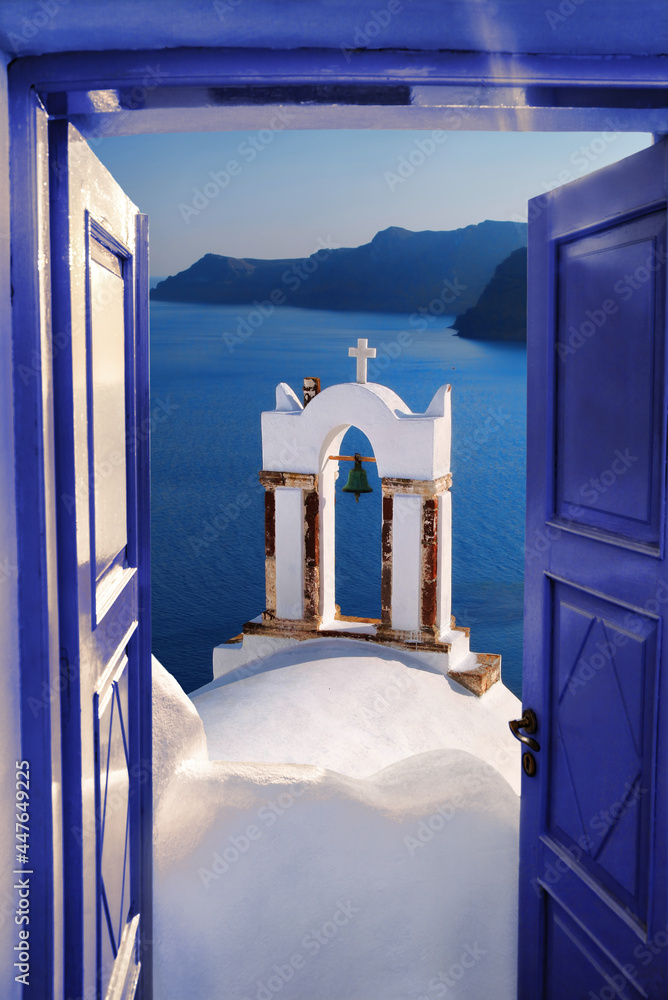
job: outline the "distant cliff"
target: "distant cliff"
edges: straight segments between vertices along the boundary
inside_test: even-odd
[[[159,282],[150,294],[154,300],[242,305],[269,300],[275,303],[315,309],[411,313],[420,309],[436,314],[455,314],[475,304],[490,280],[497,265],[516,249],[526,245],[526,225],[490,220],[453,231],[412,232],[398,227],[391,227],[377,234],[371,242],[356,248],[320,249],[308,258],[278,260],[240,259],[208,253],[186,270]]]
[[[526,303],[527,291],[527,251],[525,246],[510,254],[496,269],[492,278],[483,291],[476,305],[459,315],[453,326],[460,336],[471,339],[514,341],[526,341],[527,333]]]

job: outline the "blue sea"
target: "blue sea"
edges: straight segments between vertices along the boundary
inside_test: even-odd
[[[424,411],[440,384],[452,384],[453,438],[453,610],[458,624],[471,627],[471,647],[479,652],[501,653],[503,680],[518,696],[521,688],[525,463],[526,349],[522,346],[462,340],[449,328],[454,317],[430,317],[427,330],[413,330],[406,315],[318,311],[279,307],[247,334],[248,307],[151,302],[152,495],[153,652],[188,692],[212,679],[212,647],[240,633],[243,624],[264,609],[264,491],[257,480],[261,465],[260,412],[275,408],[275,385],[285,380],[300,398],[304,376],[320,376],[322,387],[355,379],[355,363],[347,351],[362,336],[379,352],[369,371],[369,381],[383,382],[399,394],[414,412]],[[380,617],[380,487],[373,463],[365,463],[374,492],[359,499],[339,492],[336,509],[337,599],[344,614]],[[372,455],[371,444],[353,427],[345,437],[341,453]],[[410,330],[411,344],[400,348],[398,336]],[[341,463],[340,490],[349,466]]]

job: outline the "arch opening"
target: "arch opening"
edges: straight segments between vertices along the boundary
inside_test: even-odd
[[[320,457],[320,608],[324,628],[333,623],[338,614],[356,618],[381,618],[381,533],[382,487],[375,461],[362,463],[373,491],[361,497],[357,504],[353,495],[341,492],[354,463],[330,461],[328,455],[353,455],[357,452],[366,457],[376,457],[371,441],[357,426],[346,424],[333,428],[323,442]]]
[[[381,541],[382,485],[374,462],[362,463],[373,493],[361,495],[357,504],[353,495],[341,492],[353,464],[349,462],[340,462],[335,488],[335,603],[340,606],[340,614],[344,616],[381,619]],[[357,427],[351,426],[343,436],[339,453],[345,455],[359,454],[374,457],[371,441]]]

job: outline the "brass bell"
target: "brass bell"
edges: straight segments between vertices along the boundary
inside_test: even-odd
[[[369,485],[366,473],[362,466],[362,460],[359,453],[355,453],[354,458],[354,468],[350,471],[346,485],[341,488],[343,492],[355,493],[356,502],[359,502],[359,498],[360,494],[373,492],[373,490]]]

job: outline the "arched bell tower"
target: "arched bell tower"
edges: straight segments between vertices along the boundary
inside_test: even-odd
[[[425,414],[413,414],[395,392],[379,384],[349,383],[334,385],[319,393],[305,407],[284,382],[277,387],[277,409],[262,414],[263,468],[260,478],[265,488],[266,606],[262,621],[276,628],[327,631],[335,621],[334,582],[334,494],[339,462],[334,459],[346,430],[354,423],[371,441],[382,483],[382,617],[377,632],[388,639],[434,642],[450,629],[451,582],[450,443],[450,386],[440,387]]]
[[[266,651],[279,645],[323,637],[345,637],[406,648],[480,695],[500,676],[500,657],[469,652],[468,629],[457,628],[451,616],[451,386],[439,387],[425,413],[413,413],[396,393],[383,385],[366,382],[366,359],[376,353],[363,339],[349,353],[357,358],[357,381],[331,386],[320,392],[318,379],[305,379],[303,403],[285,382],[277,385],[275,409],[262,413],[263,469],[259,478],[265,489],[265,557],[266,607],[260,617],[244,625],[244,637],[264,636]],[[372,445],[382,486],[382,519],[381,620],[339,618],[335,601],[334,503],[340,443],[351,424],[362,430]],[[227,673],[222,652],[217,660],[214,652],[214,674]]]

